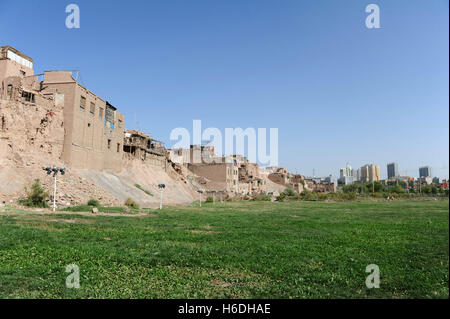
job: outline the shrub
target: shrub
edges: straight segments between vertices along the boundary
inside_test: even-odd
[[[99,207],[100,205],[99,201],[95,199],[90,199],[87,203],[88,207],[89,206]]]
[[[297,194],[293,188],[289,187],[288,187],[284,190],[283,194],[284,192],[284,195],[289,196],[296,196]]]
[[[280,193],[280,195],[276,197],[276,201],[281,202],[283,202],[286,196],[284,193]]]
[[[383,193],[374,193],[371,195],[375,198],[381,198],[385,197]]]
[[[47,203],[47,200],[49,196],[48,192],[45,191],[42,187],[39,179],[35,179],[35,180],[31,187],[31,191],[27,192],[27,196],[24,198],[19,200],[19,204],[30,207],[38,207],[45,208],[49,207]]]
[[[212,203],[213,201],[213,197],[211,196],[209,196],[207,197],[205,202],[208,203]]]
[[[317,193],[306,190],[300,194],[300,196],[301,200],[310,201],[314,201],[318,200],[318,196]]]
[[[138,203],[133,200],[130,198],[129,198],[125,201],[125,205],[128,207],[136,209],[139,209],[139,207]]]
[[[357,194],[354,192],[349,192],[345,194],[342,194],[346,196],[343,196],[343,199],[346,200],[356,200],[357,198]]]
[[[266,194],[255,194],[252,196],[252,200],[255,201],[271,201],[271,196]]]

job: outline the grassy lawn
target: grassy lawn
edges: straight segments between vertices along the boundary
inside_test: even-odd
[[[60,212],[55,214],[7,209],[0,209],[0,297],[5,298],[449,298],[449,200],[421,200],[423,201],[333,202],[242,202],[207,204],[201,209],[197,207],[173,207],[132,217],[81,215],[74,212]],[[80,289],[69,289],[65,287],[66,276],[65,267],[71,263],[80,266]],[[366,289],[366,266],[370,264],[378,264],[381,275],[381,287],[377,289]]]

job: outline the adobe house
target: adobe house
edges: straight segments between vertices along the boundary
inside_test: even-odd
[[[253,163],[246,161],[239,164],[239,189],[240,193],[250,194],[261,193],[266,192],[266,182],[264,178],[260,175],[259,170],[259,166],[257,163]]]
[[[30,76],[34,74],[33,67],[33,59],[19,51],[15,49],[10,46],[2,46],[0,49],[0,81],[8,77],[15,76],[22,77]]]
[[[124,145],[123,149],[125,154],[132,158],[137,158],[150,163],[150,164],[164,168],[166,168],[166,150],[163,145],[163,143],[152,138],[148,135],[142,132],[135,130],[126,130],[125,132]]]
[[[39,75],[34,75],[33,64],[33,59],[19,51],[9,46],[2,46],[0,49],[0,98],[7,100],[18,100],[22,98],[22,101],[34,103],[36,102],[35,97],[38,92],[41,88],[37,80]]]
[[[71,71],[47,71],[43,74],[34,74],[33,65],[33,59],[19,51],[9,46],[2,46],[0,50],[0,97],[9,100],[20,100],[25,103],[45,105],[50,108],[62,108],[64,119],[64,140],[61,158],[69,167],[78,168],[121,170],[122,165],[124,134],[124,117],[113,105],[97,96],[74,79]]]
[[[101,170],[106,169],[117,171],[121,169],[122,165],[124,134],[124,117],[113,105],[97,96],[74,79],[71,71],[45,71],[42,86],[42,95],[53,95],[55,106],[64,108],[64,119],[65,137],[61,158],[68,165],[74,168],[85,168]]]
[[[239,179],[238,168],[237,164],[229,163],[221,163],[199,164],[194,164],[188,163],[187,167],[191,172],[197,175],[208,179],[213,182],[216,182],[217,188],[225,191],[231,193],[238,193],[238,185]]]
[[[289,173],[286,169],[282,168],[280,168],[274,173],[272,173],[268,175],[268,178],[273,182],[280,185],[287,186],[288,186],[290,182],[289,179],[290,178]]]

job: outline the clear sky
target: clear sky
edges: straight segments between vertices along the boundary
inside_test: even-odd
[[[126,115],[126,128],[135,128],[135,113],[139,128],[171,146],[170,131],[178,126],[192,130],[192,120],[201,119],[203,127],[217,127],[223,131],[227,127],[279,128],[279,165],[306,175],[321,175],[336,174],[348,161],[354,168],[373,162],[381,166],[382,178],[386,176],[386,164],[393,161],[398,163],[400,173],[417,176],[420,165],[431,165],[435,175],[447,178],[449,174],[449,0],[342,1],[328,0],[291,1],[241,0],[74,1],[1,1],[0,5],[0,45],[10,45],[35,58],[35,73],[57,69],[79,69],[81,74],[80,82],[101,97],[109,101]],[[67,29],[65,7],[71,3],[79,4],[81,14],[81,29]],[[373,2],[380,6],[381,29],[367,29],[365,7]]]

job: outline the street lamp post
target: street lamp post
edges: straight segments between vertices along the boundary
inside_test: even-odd
[[[160,190],[160,210],[162,209],[163,197],[163,189],[165,188],[165,184],[162,184],[162,183],[158,185],[158,187]]]
[[[215,195],[216,191],[214,190],[212,191],[213,199],[213,204],[215,204]]]
[[[47,167],[42,169],[44,170],[48,173],[46,174],[49,175],[53,173],[54,182],[53,193],[53,211],[56,211],[56,184],[57,180],[56,177],[58,173],[58,172],[62,175],[64,175],[66,171],[66,168],[62,167],[63,168],[59,168],[55,166],[52,167],[50,166]]]
[[[199,195],[200,193],[200,198],[199,203],[201,209],[202,206],[202,198],[203,190],[198,190]]]

